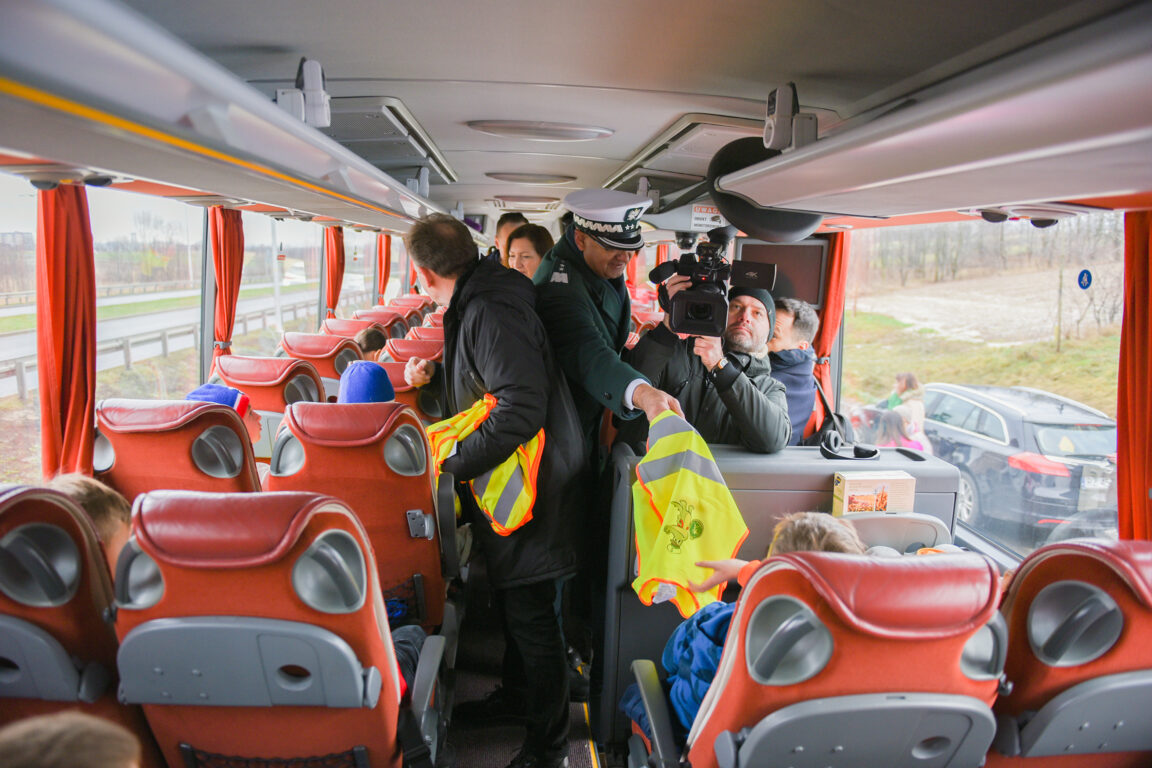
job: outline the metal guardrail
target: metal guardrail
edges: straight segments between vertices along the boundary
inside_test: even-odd
[[[199,350],[201,325],[196,323],[107,340],[97,344],[96,356],[118,351],[123,353],[125,369],[130,369],[133,363],[132,348],[143,344],[160,342],[161,356],[169,357],[171,339],[191,334],[193,348]],[[29,388],[29,377],[34,376],[37,363],[36,354],[0,362],[0,379],[15,377],[18,395],[22,401],[27,399]],[[234,319],[233,336],[249,334],[251,323],[260,323],[261,329],[267,329],[269,317],[276,314],[275,306],[239,315]],[[284,305],[280,309],[281,319],[294,321],[301,317],[316,316],[318,307],[313,299]],[[341,297],[351,302],[374,298],[374,294],[367,292],[357,292]]]
[[[200,288],[200,282],[183,280],[177,281],[146,283],[112,284],[98,285],[95,290],[97,298],[158,293],[179,290],[191,290]],[[18,292],[0,293],[0,303],[4,306],[18,306],[34,304],[36,296],[35,290]]]

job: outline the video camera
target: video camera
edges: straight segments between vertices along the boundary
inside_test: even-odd
[[[668,314],[671,330],[677,333],[717,337],[722,335],[727,325],[728,293],[726,282],[731,277],[732,284],[740,287],[772,289],[775,281],[775,265],[736,262],[738,267],[734,274],[732,266],[723,255],[734,234],[734,227],[720,227],[707,232],[708,242],[700,242],[695,253],[685,253],[677,260],[666,261],[649,272],[649,280],[660,285],[659,292],[660,307]],[[691,285],[669,298],[663,282],[675,274],[691,277]]]

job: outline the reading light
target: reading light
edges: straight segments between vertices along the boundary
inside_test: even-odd
[[[466,122],[468,127],[484,134],[506,138],[513,138],[537,141],[582,141],[606,138],[614,134],[614,130],[601,127],[574,124],[533,121],[499,120],[478,120]]]
[[[490,178],[501,181],[533,185],[548,185],[561,184],[575,181],[577,177],[566,175],[542,173],[498,172],[488,172],[484,175]]]
[[[1008,214],[999,211],[989,210],[980,210],[980,216],[986,221],[992,223],[1001,223],[1005,221],[1009,218]]]

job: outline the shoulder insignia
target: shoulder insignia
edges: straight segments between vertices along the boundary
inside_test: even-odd
[[[568,275],[564,272],[557,271],[552,274],[550,282],[553,283],[561,283],[568,284]]]

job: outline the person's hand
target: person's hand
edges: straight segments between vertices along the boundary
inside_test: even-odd
[[[720,337],[704,336],[694,337],[694,345],[693,349],[695,353],[700,359],[706,368],[710,371],[717,365],[724,356]]]
[[[671,410],[684,419],[684,414],[678,401],[666,392],[655,388],[648,384],[641,383],[633,392],[632,399],[635,407],[644,411],[650,423],[665,410]]]
[[[672,296],[679,292],[688,288],[691,284],[691,277],[685,275],[675,274],[662,284],[665,289],[670,302]],[[670,329],[670,313],[666,312],[663,321],[664,325]]]
[[[404,373],[404,377],[407,384],[414,387],[422,387],[430,382],[434,373],[434,364],[430,361],[414,357],[408,360],[405,366]]]
[[[737,578],[743,567],[747,565],[748,561],[737,559],[727,559],[715,561],[699,561],[694,564],[698,567],[713,569],[713,574],[702,583],[688,582],[689,588],[695,592],[705,592],[720,584]]]

